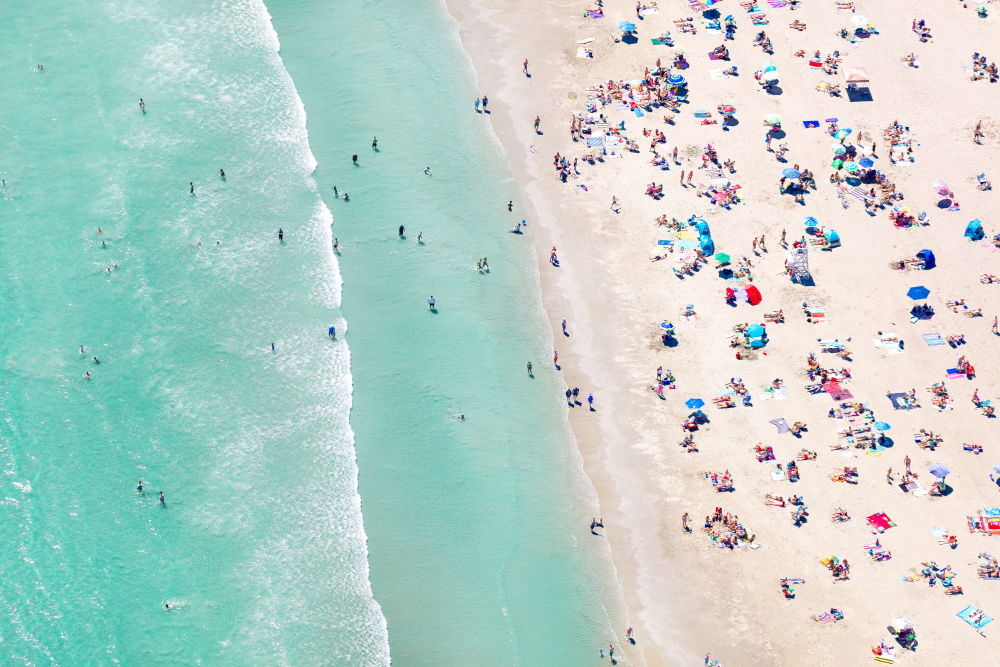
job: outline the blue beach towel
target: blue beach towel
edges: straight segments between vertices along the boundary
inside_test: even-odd
[[[980,629],[989,623],[992,622],[993,618],[989,616],[983,615],[981,619],[977,622],[974,622],[971,618],[972,614],[981,611],[970,605],[956,614],[960,618],[965,621],[973,627],[977,629]]]

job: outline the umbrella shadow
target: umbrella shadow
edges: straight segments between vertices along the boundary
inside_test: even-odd
[[[783,89],[778,85],[774,85],[770,86],[765,86],[764,90],[767,94],[777,96],[783,94]]]

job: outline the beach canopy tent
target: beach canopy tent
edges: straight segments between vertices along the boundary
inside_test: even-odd
[[[975,241],[983,239],[985,235],[985,233],[982,228],[982,223],[978,218],[970,222],[967,226],[964,233],[965,237],[970,240]]]
[[[851,67],[849,68],[845,68],[845,80],[848,85],[856,85],[869,83],[869,78],[866,69],[861,67]]]
[[[710,235],[710,230],[708,224],[704,219],[699,218],[695,218],[689,221],[689,222],[694,228],[698,230],[699,235]]]
[[[715,250],[714,243],[710,236],[704,235],[700,237],[699,245],[704,255],[710,255],[714,254]]]
[[[751,284],[745,287],[745,291],[747,295],[748,302],[752,305],[758,305],[762,301],[762,297],[757,287]]]
[[[828,247],[840,246],[840,239],[839,235],[835,230],[827,228],[823,233],[828,243]]]
[[[923,269],[928,270],[934,268],[936,265],[935,257],[932,251],[928,249],[924,249],[916,253],[916,257],[924,262]]]

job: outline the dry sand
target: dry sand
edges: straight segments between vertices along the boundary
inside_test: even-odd
[[[852,46],[837,35],[854,17],[830,0],[808,0],[796,11],[760,4],[771,24],[756,28],[736,0],[716,6],[737,19],[737,38],[727,43],[742,76],[716,81],[708,71],[728,65],[705,55],[724,40],[703,30],[700,16],[679,0],[660,0],[658,14],[636,22],[633,2],[606,1],[604,19],[585,19],[583,1],[448,0],[493,111],[490,119],[528,200],[517,203],[538,251],[544,302],[551,318],[566,383],[595,394],[597,412],[574,411],[570,418],[596,488],[630,617],[620,623],[636,627],[638,643],[619,652],[631,663],[698,665],[707,651],[727,665],[866,664],[892,618],[901,614],[914,622],[920,646],[896,658],[906,664],[970,664],[995,659],[998,648],[991,625],[981,635],[954,615],[969,603],[1000,615],[1000,583],[976,578],[977,554],[1000,551],[997,539],[968,533],[965,516],[1000,503],[988,472],[1000,460],[995,423],[969,402],[976,386],[983,398],[997,400],[1000,357],[990,324],[1000,309],[1000,285],[982,285],[979,275],[997,270],[996,248],[962,238],[967,221],[982,218],[988,239],[1000,229],[988,210],[998,194],[976,190],[976,173],[1000,178],[996,101],[1000,85],[968,80],[973,50],[1000,60],[996,3],[985,20],[955,0],[913,5],[899,0],[861,0],[856,6],[881,32]],[[581,174],[561,184],[551,163],[557,151],[572,159],[589,151],[569,137],[570,114],[582,111],[588,85],[637,78],[660,57],[668,66],[675,49],[649,42],[668,29],[689,59],[690,100],[670,127],[658,109],[640,119],[609,104],[602,110],[639,143],[641,152],[580,167]],[[895,229],[885,210],[870,218],[856,199],[844,210],[829,182],[832,138],[821,128],[804,129],[801,121],[831,117],[879,141],[878,162],[916,212],[929,211],[929,226]],[[718,250],[751,258],[763,304],[730,308],[722,300],[726,284],[710,267],[678,280],[671,260],[652,263],[657,239],[672,238],[653,219],[663,213],[685,221],[692,213],[706,217]],[[831,451],[844,424],[827,417],[833,399],[806,393],[805,357],[814,350],[824,367],[851,368],[847,388],[891,426],[895,445],[882,454]],[[712,144],[722,159],[735,159],[742,203],[711,214],[706,200],[676,183],[680,167],[654,168],[643,128],[663,130],[668,141],[659,151]],[[841,233],[841,248],[810,253],[814,286],[794,285],[784,273],[780,231],[798,239],[808,214]],[[791,55],[797,50],[841,51],[844,66],[868,67],[873,102],[852,102],[816,91],[819,82],[843,83]],[[716,548],[699,527],[716,505],[735,513],[757,538],[757,550]],[[952,470],[950,497],[915,497],[886,484],[886,470],[902,471],[907,453],[925,489],[934,481],[926,469],[938,461]],[[767,326],[770,342],[755,359],[737,360],[725,337],[735,323],[755,321],[781,307],[787,323]],[[783,464],[802,448],[818,451],[819,460],[800,463],[800,483],[770,481],[774,463],[758,463],[751,449],[759,442],[772,446]],[[931,560],[952,565],[965,595],[945,596],[941,587],[901,580],[917,565]],[[800,205],[777,193],[780,170],[795,163],[815,171],[818,188]],[[881,131],[897,118],[917,140],[912,166],[890,166]],[[700,451],[687,454],[679,445],[687,397],[703,397],[711,423],[694,434]],[[786,166],[765,150],[763,116],[773,111],[782,114],[790,151]],[[864,517],[885,511],[897,525],[880,537],[893,558],[874,563],[861,546],[875,539]],[[719,410],[710,401],[731,377],[743,377],[754,406]],[[811,520],[794,527],[789,510],[764,505],[764,493],[804,495]],[[937,316],[910,324],[907,288],[926,284]],[[928,272],[890,270],[887,263],[931,247],[939,266]],[[738,126],[700,125],[694,109],[713,111],[721,104],[736,105]],[[778,65],[781,93],[762,92],[752,74],[765,59]],[[659,364],[674,371],[678,385],[662,402],[649,389]],[[962,209],[939,211],[931,184],[939,178],[952,185]],[[726,468],[736,476],[735,493],[716,493],[701,473]],[[885,393],[913,388],[924,408],[894,412]],[[852,562],[851,580],[836,583],[819,559],[835,554]],[[819,351],[820,338],[852,338],[850,363]],[[904,353],[889,355],[871,342],[878,330],[896,332],[905,342]],[[976,380],[947,380],[944,373],[964,353],[978,369]],[[955,407],[943,413],[932,407],[929,386],[946,379]],[[935,453],[917,448],[911,435],[922,427],[943,434],[944,443]],[[608,35],[623,19],[639,23],[637,44],[613,43]],[[966,334],[967,346],[926,346],[921,333]],[[768,420],[780,417],[810,425],[801,438],[777,433]],[[986,316],[973,320],[945,309],[945,301],[963,297]],[[812,295],[826,307],[826,321],[808,323],[799,305]],[[666,317],[677,323],[679,345],[669,349],[660,344],[658,323]],[[844,465],[858,466],[860,484],[831,482],[830,474]],[[790,388],[785,398],[765,401],[762,389],[777,376]],[[960,537],[957,549],[940,546],[929,530],[940,525]],[[794,600],[785,600],[778,586],[780,577],[804,577]],[[909,27],[912,18],[926,18],[934,41],[922,44]],[[772,38],[775,54],[768,57],[751,43],[761,28]],[[844,621],[823,625],[810,618],[833,607],[844,610]],[[577,41],[593,36],[594,59],[576,59]],[[694,16],[697,35],[674,31],[673,19]],[[972,128],[982,118],[986,137],[982,147],[972,144]],[[647,182],[665,185],[659,202],[644,195]],[[751,238],[765,234],[768,252],[752,255]],[[832,524],[831,512],[842,505],[854,520]],[[696,161],[684,165],[702,185],[708,180]],[[694,303],[698,320],[682,321],[679,309]],[[986,450],[979,456],[962,450],[962,442],[979,442]],[[690,511],[694,533],[682,534],[679,518]],[[561,268],[547,264],[552,245],[558,246]],[[917,70],[900,61],[910,51],[920,60]],[[613,194],[623,205],[620,215],[608,209]],[[795,18],[808,24],[802,33],[788,28]],[[563,316],[569,321],[569,339],[558,328]],[[521,74],[522,59],[529,58],[530,79]],[[531,126],[539,114],[542,136]]]

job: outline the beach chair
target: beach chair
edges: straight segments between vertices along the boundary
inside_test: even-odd
[[[978,186],[978,190],[991,190],[991,185],[990,181],[986,180],[985,172],[977,176]]]

